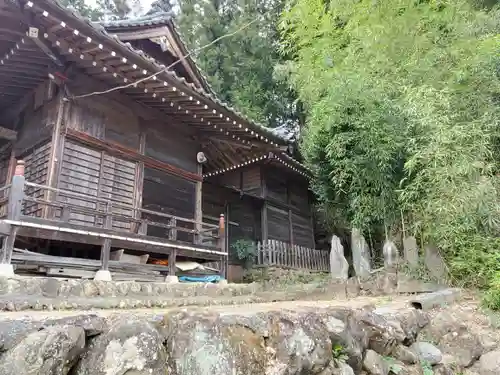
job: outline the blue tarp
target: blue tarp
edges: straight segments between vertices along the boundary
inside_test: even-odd
[[[213,283],[218,282],[222,279],[220,275],[207,275],[205,276],[179,276],[179,281],[184,282],[198,282]]]

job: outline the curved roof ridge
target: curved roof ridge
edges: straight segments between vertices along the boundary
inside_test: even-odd
[[[155,11],[138,17],[130,18],[126,18],[113,20],[94,22],[106,28],[132,27],[149,26],[154,26],[165,25],[172,21],[174,16],[173,12],[159,11]]]

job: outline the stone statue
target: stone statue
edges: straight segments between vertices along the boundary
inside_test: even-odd
[[[348,275],[349,265],[344,255],[344,249],[341,243],[340,238],[333,234],[331,241],[330,262],[330,271],[332,279],[344,281],[348,279]]]
[[[392,241],[388,240],[386,240],[383,246],[384,266],[387,269],[396,269],[399,263],[399,252],[396,246]]]
[[[419,262],[419,252],[417,244],[416,238],[412,236],[408,236],[410,237],[406,237],[403,241],[404,253],[404,259],[407,264],[413,269],[414,269],[418,268]]]
[[[369,247],[360,230],[356,228],[353,228],[351,234],[351,247],[352,251],[353,265],[355,270],[356,276],[362,279],[368,278],[371,274],[371,259]]]

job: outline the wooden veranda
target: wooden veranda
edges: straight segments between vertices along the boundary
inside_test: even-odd
[[[24,174],[24,161],[17,161],[12,182],[0,188],[0,194],[5,195],[0,206],[4,214],[0,222],[0,235],[5,236],[0,253],[0,264],[4,267],[1,271],[5,275],[13,274],[12,260],[15,240],[17,236],[90,244],[101,246],[100,268],[98,274],[107,276],[109,269],[111,247],[145,251],[149,253],[168,255],[168,266],[161,270],[171,276],[176,276],[176,257],[180,255],[193,258],[200,257],[204,259],[218,261],[221,277],[226,278],[228,253],[226,243],[224,214],[220,216],[219,224],[215,225],[192,220],[106,200],[27,181]],[[70,222],[71,213],[77,213],[91,215],[96,218],[95,225],[91,227]],[[76,198],[91,201],[97,208],[90,208],[68,203],[61,202],[60,197]],[[146,235],[149,227],[157,227],[168,231],[168,239]],[[31,205],[41,206],[44,214],[40,217],[27,214]],[[118,229],[112,225],[117,220],[130,223],[131,230]],[[178,240],[177,236],[178,232],[188,233],[192,239],[191,243]],[[150,219],[151,215],[170,220],[168,224]],[[179,223],[189,223],[193,229],[186,228]],[[130,211],[132,215],[125,215],[119,211]],[[148,214],[148,219],[144,218],[143,214]],[[79,259],[73,258],[74,262],[78,263]],[[153,265],[156,270],[160,267]]]

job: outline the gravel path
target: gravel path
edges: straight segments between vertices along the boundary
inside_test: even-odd
[[[30,311],[32,310],[13,312],[0,312],[0,320],[13,319],[39,319],[65,317],[93,313],[104,317],[118,314],[151,315],[160,315],[171,311],[186,310],[211,311],[226,315],[227,314],[240,314],[279,310],[295,310],[315,308],[324,308],[336,306],[359,307],[370,305],[380,306],[385,305],[390,305],[396,307],[402,307],[406,305],[409,298],[408,296],[399,296],[397,297],[359,297],[349,300],[293,301],[266,303],[260,303],[237,305],[215,306],[198,306],[178,307],[166,309],[151,308],[145,309],[125,309],[121,310],[117,309],[101,309],[81,310],[59,311]]]

